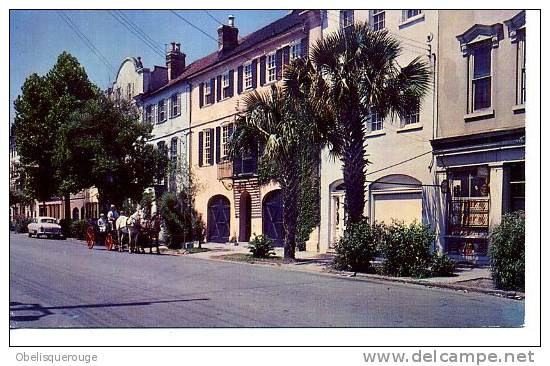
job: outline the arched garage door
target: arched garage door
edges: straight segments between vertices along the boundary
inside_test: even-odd
[[[208,236],[207,240],[211,242],[225,243],[229,241],[230,229],[230,202],[226,197],[219,195],[211,198],[208,204],[208,222],[207,224]]]
[[[263,200],[263,234],[270,239],[274,241],[274,246],[282,247],[284,242],[283,218],[282,211],[281,190],[276,190],[268,193]]]
[[[421,182],[414,178],[406,175],[395,174],[389,175],[378,180],[371,184],[370,189],[372,202],[371,207],[371,217],[378,222],[384,222],[391,225],[392,220],[396,220],[403,221],[407,224],[414,222],[412,221],[422,222],[422,186]]]

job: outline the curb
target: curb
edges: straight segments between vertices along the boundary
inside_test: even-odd
[[[208,256],[200,257],[193,254],[185,254],[169,253],[163,252],[162,255],[185,257],[190,257],[198,259],[229,263],[238,263],[246,265],[252,265],[283,269],[292,271],[310,273],[353,280],[367,280],[376,282],[410,284],[413,285],[419,285],[430,288],[439,288],[460,291],[467,293],[471,292],[484,294],[503,298],[507,298],[517,300],[525,300],[525,292],[509,291],[476,287],[471,287],[453,283],[429,282],[424,280],[416,279],[394,277],[345,271],[338,271],[331,269],[323,271],[316,271],[300,268],[295,268],[291,265],[286,264],[266,263],[251,263],[221,259]],[[84,241],[73,238],[66,238],[66,240],[76,243],[81,243]]]

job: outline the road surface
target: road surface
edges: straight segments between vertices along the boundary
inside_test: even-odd
[[[523,325],[524,302],[485,295],[399,284],[387,284],[286,270],[275,267],[258,266],[240,263],[227,263],[181,256],[118,253],[105,251],[102,246],[90,251],[82,241],[28,238],[20,234],[10,234],[10,328],[34,328],[185,327],[490,327],[495,326],[514,327]]]

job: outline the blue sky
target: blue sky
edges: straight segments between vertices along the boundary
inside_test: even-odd
[[[84,67],[91,81],[104,90],[114,78],[114,72],[109,70],[55,11],[42,11],[20,10],[10,12],[10,124],[13,120],[13,103],[20,91],[25,79],[34,72],[43,75],[50,69],[61,52],[67,51],[76,57]],[[164,59],[128,30],[108,11],[102,10],[92,11],[63,11],[116,70],[124,58],[131,56],[141,56],[144,66],[165,65]],[[187,64],[216,50],[217,43],[189,25],[168,10],[122,10],[123,14],[134,23],[161,48],[173,41],[182,43],[182,49],[187,55]],[[241,36],[245,35],[261,27],[286,14],[288,10],[209,10],[209,14],[226,24],[229,13],[236,17],[235,22]],[[176,11],[183,17],[216,39],[218,23],[203,10],[183,11]]]

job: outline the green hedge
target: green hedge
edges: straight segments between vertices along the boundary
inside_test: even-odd
[[[497,288],[505,290],[519,290],[523,291],[525,288],[525,214],[522,210],[517,212],[504,215],[500,224],[493,229],[490,238],[489,254],[491,263],[491,270],[493,279]]]
[[[336,256],[333,261],[333,267],[339,270],[347,270],[357,272],[367,272],[371,270],[371,262],[373,259],[380,242],[384,236],[384,227],[381,225],[370,225],[367,219],[363,219],[361,222],[349,225],[340,239],[335,245]]]
[[[30,223],[32,219],[24,216],[19,216],[19,215],[14,217],[13,221],[10,221],[10,229],[17,233],[27,233],[28,231],[27,225]]]

